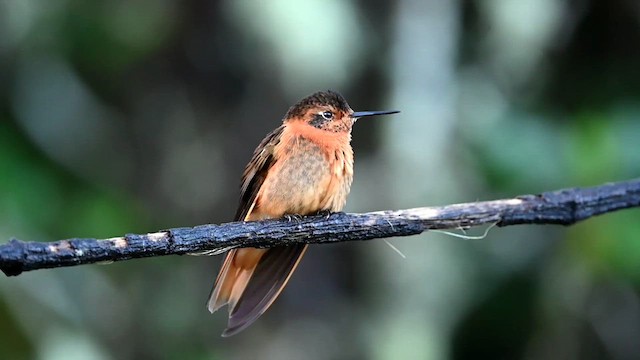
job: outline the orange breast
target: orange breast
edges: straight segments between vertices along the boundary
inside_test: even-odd
[[[253,212],[250,220],[278,217],[288,214],[309,215],[325,210],[339,211],[344,207],[353,177],[353,156],[348,133],[339,134],[331,133],[305,125],[308,129],[288,125],[283,132],[281,141],[274,151],[276,155],[276,161],[270,170],[262,186]],[[345,138],[337,138],[341,134]]]

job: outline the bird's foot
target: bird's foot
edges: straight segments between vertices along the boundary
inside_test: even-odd
[[[293,214],[287,214],[283,216],[290,222],[294,220],[299,224],[302,218],[302,216],[301,215]]]
[[[325,218],[325,220],[329,219],[330,217],[330,216],[334,213],[329,210],[322,210],[318,212],[317,215],[326,217]]]

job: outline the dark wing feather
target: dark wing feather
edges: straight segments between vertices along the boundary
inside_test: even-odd
[[[231,336],[241,331],[253,323],[261,315],[265,312],[283,289],[293,271],[297,266],[304,253],[307,246],[305,243],[284,247],[278,247],[270,249],[264,254],[244,291],[242,296],[230,314],[227,327],[221,336],[227,337]]]
[[[235,221],[243,221],[247,216],[253,207],[258,193],[265,179],[269,169],[275,161],[273,153],[275,147],[280,141],[282,133],[284,129],[284,124],[271,132],[265,137],[256,149],[250,161],[247,165],[244,171],[241,182],[241,191],[240,202],[235,217]]]
[[[284,247],[269,248],[260,259],[238,301],[230,310],[227,329],[223,332],[223,336],[231,336],[246,328],[265,312],[282,290],[301,259],[307,247],[306,243]],[[242,176],[240,203],[235,218],[236,222],[246,220],[256,205],[257,196],[269,170],[277,160],[274,155],[274,147],[279,144],[284,128],[284,124],[268,134],[255,151]],[[210,303],[219,304],[215,298],[215,289],[225,276],[223,273],[226,265],[232,266],[233,251],[227,257],[225,264],[216,282]]]

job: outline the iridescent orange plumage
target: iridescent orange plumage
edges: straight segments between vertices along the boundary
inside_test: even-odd
[[[251,160],[245,169],[242,179],[240,204],[235,219],[248,221],[282,217],[286,215],[309,215],[324,211],[337,212],[344,207],[353,177],[353,152],[350,144],[352,126],[359,117],[394,113],[398,111],[376,112],[354,112],[340,94],[330,91],[311,94],[289,109],[281,126],[269,133],[256,149]],[[225,305],[229,305],[229,322],[223,336],[230,336],[248,327],[272,304],[284,287],[306,251],[307,245],[296,245],[263,249],[245,248],[232,250],[228,253],[217,278],[208,303],[209,310],[213,312]]]

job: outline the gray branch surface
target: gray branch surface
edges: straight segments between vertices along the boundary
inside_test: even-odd
[[[393,211],[383,211],[358,214],[337,213],[298,218],[270,220],[254,222],[235,222],[218,225],[211,224],[185,228],[175,228],[142,235],[134,234],[108,239],[76,238],[51,242],[25,242],[14,239],[0,246],[0,269],[9,277],[33,270],[168,255],[178,255],[208,252],[219,252],[238,247],[270,247],[301,243],[328,243],[414,235],[432,229],[445,229],[468,228],[485,224],[496,224],[500,226],[523,224],[555,224],[570,225],[590,217],[622,209],[640,206],[640,178],[624,182],[612,183],[590,188],[573,188],[533,195],[525,195],[510,199],[458,204],[439,207],[427,207]]]

